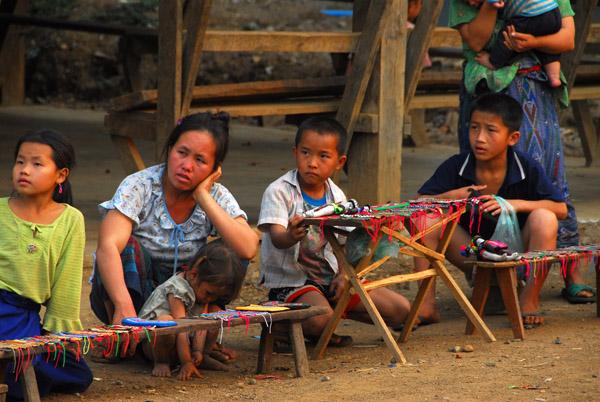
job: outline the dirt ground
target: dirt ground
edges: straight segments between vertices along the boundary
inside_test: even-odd
[[[545,325],[527,332],[524,342],[513,339],[506,315],[484,317],[498,341],[488,344],[481,336],[464,336],[466,317],[440,280],[437,294],[442,323],[418,328],[401,348],[409,363],[405,365],[392,364],[390,352],[372,326],[343,320],[335,332],[354,336],[354,346],[327,350],[323,360],[309,361],[311,375],[295,379],[292,355],[275,355],[273,367],[277,378],[261,379],[255,375],[259,327],[236,327],[224,334],[225,344],[239,352],[238,360],[229,365],[229,372],[202,371],[203,378],[186,382],[151,377],[151,366],[138,358],[112,365],[98,364],[86,357],[94,373],[94,383],[81,395],[50,395],[47,401],[187,401],[198,400],[331,401],[396,400],[419,401],[452,400],[477,401],[595,401],[600,399],[600,324],[595,304],[571,305],[560,297],[562,282],[558,269],[553,269],[539,299]],[[117,38],[69,32],[33,31],[29,46],[28,103],[42,106],[0,109],[0,147],[8,151],[0,154],[1,194],[10,194],[9,176],[12,163],[12,148],[17,138],[29,129],[47,127],[64,132],[74,141],[79,165],[72,175],[76,205],[86,215],[86,244],[81,316],[85,328],[100,325],[89,308],[87,279],[90,275],[99,222],[96,204],[110,198],[124,175],[109,139],[102,133],[102,113],[91,109],[102,109],[110,97],[125,92],[121,71],[115,67]],[[233,192],[255,226],[262,192],[269,183],[291,168],[292,127],[262,128],[236,124],[232,129],[232,142],[221,182]],[[322,1],[221,0],[212,2],[211,29],[282,29],[349,30],[350,19],[326,19],[318,9],[347,7],[346,2]],[[326,55],[244,55],[204,55],[200,83],[292,78],[332,74]],[[427,124],[432,145],[424,148],[405,148],[403,155],[403,198],[409,198],[442,160],[456,151],[456,142],[446,112],[428,115]],[[600,196],[600,167],[584,168],[582,157],[567,157],[567,172],[580,221],[583,242],[600,242],[597,207]],[[267,291],[257,285],[259,260],[252,260],[243,290],[235,305],[265,300]],[[116,0],[83,0],[70,12],[73,18],[87,18],[102,6],[129,3]],[[380,268],[374,278],[407,272],[413,266],[410,259],[399,259]],[[154,85],[155,62],[150,55],[144,64],[149,88]],[[580,147],[571,128],[566,128],[567,149],[576,155]],[[462,274],[450,266],[450,272],[468,296],[471,292]],[[148,161],[155,152],[152,144],[140,143],[141,153]],[[409,287],[393,287],[412,300],[417,292],[414,284]],[[583,271],[584,280],[591,285],[595,282],[593,271],[587,266]],[[473,353],[451,352],[451,348],[473,345]]]
[[[506,316],[491,316],[484,319],[497,339],[496,343],[486,343],[481,336],[464,336],[466,317],[440,280],[437,294],[442,323],[418,328],[401,348],[408,361],[406,365],[391,364],[391,355],[374,327],[344,320],[336,332],[354,336],[354,346],[341,349],[328,349],[323,360],[309,361],[311,374],[304,378],[294,378],[293,358],[289,355],[275,355],[273,373],[281,379],[258,379],[255,375],[259,326],[233,328],[224,334],[225,344],[238,351],[239,358],[229,366],[229,373],[202,371],[204,378],[186,382],[151,377],[151,366],[138,358],[114,365],[99,364],[88,360],[96,378],[89,390],[80,395],[50,395],[48,401],[109,400],[159,401],[211,399],[215,400],[320,401],[357,400],[499,400],[595,401],[600,394],[600,323],[595,304],[570,305],[559,296],[562,284],[558,269],[553,269],[541,295],[539,308],[546,322],[542,327],[527,331],[525,342],[514,341]],[[83,211],[86,218],[87,237],[81,310],[84,328],[100,325],[89,308],[87,279],[90,273],[100,220],[97,211],[98,202],[109,199],[124,175],[108,138],[102,134],[102,112],[27,106],[0,109],[0,146],[7,150],[0,159],[0,168],[4,175],[2,193],[9,194],[10,154],[18,136],[30,128],[50,127],[70,135],[77,151],[78,165],[72,176],[76,206]],[[292,128],[268,129],[235,124],[232,128],[232,144],[224,168],[223,182],[235,195],[249,215],[251,224],[255,226],[262,193],[267,184],[291,167]],[[600,237],[596,200],[600,197],[600,167],[582,168],[583,158],[568,158],[568,172],[580,217],[583,242],[597,242]],[[444,159],[456,150],[455,146],[431,145],[424,148],[405,148],[403,154],[403,197],[407,198],[414,194],[420,182]],[[260,301],[266,299],[266,291],[257,285],[258,261],[256,257],[250,265],[240,298],[234,305]],[[382,267],[375,277],[397,274],[411,269],[413,263],[408,259],[399,259]],[[461,273],[450,266],[451,273],[467,296],[471,292]],[[408,289],[397,285],[393,288],[412,300],[417,292],[414,284]],[[449,349],[469,344],[475,349],[473,353],[452,353]],[[155,152],[150,144],[140,143],[143,157],[148,158]],[[595,283],[593,271],[588,267],[582,273],[587,284]]]

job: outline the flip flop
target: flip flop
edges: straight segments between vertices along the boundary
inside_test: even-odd
[[[419,315],[417,315],[418,322],[414,325],[412,331],[416,330],[417,328],[421,326],[425,326],[436,323],[437,322],[431,321],[429,321],[425,320],[423,316]],[[392,327],[392,330],[396,332],[400,332],[404,329],[404,324],[401,324],[394,327]]]
[[[329,347],[346,347],[352,345],[354,339],[350,336],[343,335],[341,336],[334,333],[331,337],[328,344]],[[305,335],[305,339],[312,345],[317,345],[320,336],[315,335]]]
[[[544,323],[534,324],[536,323],[528,324],[524,322],[523,322],[524,328],[527,329],[534,329],[543,324]],[[524,321],[526,317],[534,316],[539,317],[541,317],[541,314],[537,313],[522,313],[521,315],[523,320]]]
[[[563,298],[565,298],[569,303],[576,304],[594,303],[596,301],[597,289],[593,287],[581,284],[574,284],[576,283],[568,285],[566,288],[563,288],[561,293]],[[593,293],[593,296],[589,297],[579,296],[576,295],[583,290],[585,290]]]

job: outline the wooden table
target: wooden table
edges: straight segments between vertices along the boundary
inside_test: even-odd
[[[549,269],[553,263],[561,263],[561,270],[573,269],[572,264],[578,264],[583,261],[587,264],[593,264],[596,276],[596,287],[600,290],[600,245],[583,245],[554,250],[532,251],[521,254],[520,259],[515,261],[505,261],[501,262],[483,261],[469,262],[477,267],[472,298],[472,303],[477,312],[481,314],[485,306],[491,283],[492,276],[496,275],[503,299],[515,338],[524,339],[524,328],[516,291],[516,266],[528,265],[531,272],[541,269]],[[597,316],[600,317],[600,295],[596,292]],[[467,323],[466,334],[472,334],[476,331],[471,323]]]
[[[346,215],[331,217],[304,219],[306,224],[320,226],[331,245],[341,267],[344,271],[348,281],[345,290],[335,308],[332,316],[311,356],[316,359],[320,359],[353,293],[358,293],[374,324],[398,363],[407,363],[405,358],[369,295],[368,290],[399,283],[421,280],[417,294],[398,340],[405,343],[415,323],[426,294],[436,277],[440,277],[471,321],[488,342],[494,342],[495,338],[447,270],[443,264],[445,258],[444,254],[465,205],[441,203],[439,204],[420,207],[412,206],[411,210],[395,211],[389,209],[384,212],[371,215]],[[427,258],[430,262],[430,268],[425,271],[393,276],[373,281],[366,284],[361,283],[361,278],[383,264],[389,257],[371,263],[371,258],[377,246],[384,236],[390,236],[401,242],[399,253],[410,256]],[[334,233],[341,232],[340,227],[364,227],[371,231],[374,237],[368,246],[369,251],[354,268],[349,262],[343,249]],[[423,235],[411,222],[424,214],[433,214],[440,215],[440,221],[426,229],[431,230],[443,227],[443,235],[435,251],[420,243]],[[414,234],[407,236],[400,232],[405,228],[414,228]],[[378,228],[377,232],[373,234],[373,228]]]
[[[235,326],[245,326],[251,324],[261,324],[262,328],[258,354],[257,373],[270,373],[273,352],[274,334],[270,329],[271,323],[277,322],[288,326],[291,341],[297,377],[307,376],[309,372],[308,362],[303,333],[301,324],[306,319],[314,316],[324,314],[328,311],[326,307],[320,306],[313,306],[307,309],[282,311],[270,313],[265,316],[259,315],[233,319],[227,323],[222,324],[220,320],[200,319],[180,319],[177,326],[157,328],[148,332],[151,342],[155,336],[175,333],[224,328]],[[40,401],[34,368],[32,364],[28,364],[24,371],[20,375],[25,401]],[[5,400],[6,385],[1,383],[4,379],[4,373],[9,364],[13,362],[14,356],[12,351],[0,348],[0,402]],[[31,359],[37,355],[47,353],[48,349],[46,346],[29,347],[25,354]],[[64,342],[66,349],[75,349],[80,346],[75,342]]]

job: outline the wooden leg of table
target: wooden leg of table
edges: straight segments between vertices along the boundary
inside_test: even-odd
[[[444,266],[440,260],[432,260],[431,262],[434,268],[437,272],[461,307],[469,319],[482,334],[488,342],[494,342],[496,339],[478,314],[452,277]]]
[[[40,402],[40,398],[34,369],[33,364],[28,364],[25,370],[22,372],[20,377],[21,381],[24,400],[28,402]]]
[[[274,334],[266,324],[262,324],[261,336],[260,339],[258,359],[257,370],[257,374],[263,374],[271,372],[271,365],[273,353]]]
[[[311,358],[315,360],[321,359],[328,344],[344,312],[349,302],[351,295],[351,284],[348,282],[335,308],[331,317],[321,335],[312,353]]]
[[[298,377],[309,376],[309,369],[307,356],[305,343],[302,329],[301,322],[290,322],[289,326],[290,336],[291,341],[293,350],[296,370],[296,374]]]
[[[397,363],[405,364],[406,360],[399,348],[398,345],[387,326],[367,292],[363,287],[352,266],[348,261],[342,248],[337,239],[332,231],[326,228],[325,235],[331,246],[340,264],[344,270],[353,288],[355,289],[367,311],[373,323],[386,343]]]
[[[517,292],[516,271],[515,267],[508,267],[495,270],[503,299],[511,325],[514,337],[518,339],[525,339],[525,334],[518,297]]]
[[[418,314],[421,308],[424,301],[424,297],[431,288],[434,282],[436,277],[431,277],[423,279],[419,287],[418,292],[413,303],[412,307],[406,320],[405,319],[404,327],[401,333],[398,338],[398,342],[404,343],[407,341],[412,329],[416,322]]]
[[[471,303],[475,311],[481,316],[488,296],[493,274],[493,269],[484,268],[478,267],[474,276],[474,284],[471,299]],[[471,321],[467,321],[465,334],[472,335],[476,333],[476,329]]]
[[[600,261],[599,259],[598,263],[595,268],[596,272],[596,292],[597,298],[596,302],[597,310],[597,316],[600,317],[600,267]]]
[[[8,364],[9,364],[8,361],[2,360],[4,361],[0,361],[0,402],[5,402],[6,400],[6,394],[8,391],[8,386],[4,383],[5,379],[5,375]]]

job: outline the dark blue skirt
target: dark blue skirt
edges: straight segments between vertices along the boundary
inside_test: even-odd
[[[40,398],[52,392],[65,393],[74,393],[83,392],[91,385],[93,378],[91,370],[81,357],[78,362],[73,353],[66,353],[64,364],[62,359],[56,367],[53,360],[46,362],[46,355],[37,356],[30,364],[34,365]],[[17,339],[41,335],[41,326],[39,313],[40,305],[28,299],[11,292],[0,290],[0,334],[0,340]],[[21,383],[21,377],[15,382],[16,373],[12,373],[14,368],[11,362],[6,371],[5,382],[9,388],[7,395],[9,399],[23,399],[23,395]]]

